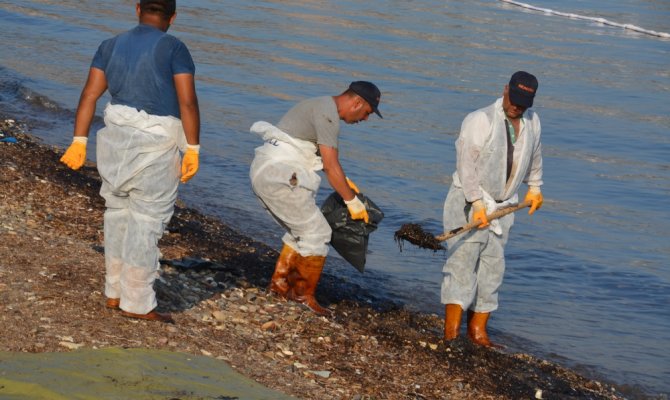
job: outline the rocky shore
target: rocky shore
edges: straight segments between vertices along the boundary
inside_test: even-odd
[[[294,303],[279,299],[265,292],[278,252],[227,227],[224,223],[178,202],[175,214],[160,244],[163,262],[156,288],[161,310],[173,312],[176,325],[130,320],[104,307],[103,288],[104,269],[102,215],[105,207],[98,193],[100,183],[95,166],[89,162],[79,171],[71,171],[57,161],[64,151],[42,144],[17,122],[1,118],[0,127],[0,169],[0,325],[0,350],[6,352],[67,352],[82,348],[98,349],[112,347],[158,349],[213,357],[265,386],[302,399],[626,399],[625,389],[590,379],[561,366],[524,354],[514,354],[472,346],[465,338],[447,344],[441,340],[442,319],[437,316],[410,312],[399,306],[362,301],[358,288],[329,275],[324,277],[317,293],[320,300],[334,311],[331,318],[319,317]]]

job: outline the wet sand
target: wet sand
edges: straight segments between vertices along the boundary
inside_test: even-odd
[[[0,351],[26,353],[72,352],[101,349],[101,361],[113,349],[142,349],[176,352],[213,358],[202,374],[220,379],[225,375],[226,366],[263,386],[300,399],[617,399],[631,397],[626,388],[590,379],[559,365],[528,355],[475,347],[465,338],[448,343],[441,340],[442,320],[439,316],[410,312],[395,304],[362,301],[361,288],[325,273],[316,296],[334,312],[330,319],[317,316],[295,303],[283,301],[265,292],[278,252],[227,227],[224,222],[203,214],[178,201],[175,214],[159,246],[163,255],[160,277],[156,284],[160,310],[172,312],[177,324],[172,325],[128,319],[104,307],[103,290],[104,266],[102,217],[105,205],[98,194],[100,183],[95,166],[89,162],[79,171],[71,171],[58,162],[63,150],[41,144],[18,122],[11,122],[0,115],[1,138],[16,137],[17,143],[0,142],[0,325]],[[223,382],[219,396],[189,387],[178,393],[166,393],[153,398],[227,398]],[[0,398],[16,389],[17,382],[0,383]],[[96,373],[81,362],[81,370],[70,370],[71,375]],[[7,353],[0,357],[0,374],[6,366]],[[238,398],[261,398],[250,391]],[[121,377],[125,371],[120,363],[118,373]],[[97,353],[85,352],[87,360]],[[114,384],[106,387],[113,394]]]

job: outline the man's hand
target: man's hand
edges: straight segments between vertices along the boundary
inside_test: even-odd
[[[75,136],[72,143],[61,158],[60,161],[62,162],[70,168],[74,170],[77,170],[82,167],[86,159],[86,153],[87,137],[81,136]]]
[[[354,198],[348,201],[344,200],[352,219],[355,220],[364,220],[365,224],[369,223],[369,216],[366,209],[364,204],[360,200],[356,195]]]
[[[193,177],[197,172],[199,168],[199,145],[187,145],[187,149],[183,157],[181,169],[181,173],[182,175],[180,179],[181,183],[185,183]]]
[[[472,203],[473,211],[473,221],[478,221],[482,223],[477,228],[486,228],[489,224],[486,213],[486,208],[482,200],[478,199]]]
[[[531,186],[525,197],[524,201],[531,201],[531,206],[528,215],[532,215],[535,211],[540,209],[543,203],[543,196],[539,187]]]

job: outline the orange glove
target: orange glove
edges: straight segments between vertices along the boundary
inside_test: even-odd
[[[369,223],[369,216],[366,209],[364,204],[360,200],[356,195],[351,201],[344,200],[352,219],[357,220],[363,219],[366,224]]]
[[[78,170],[84,163],[86,159],[86,153],[87,137],[81,136],[75,136],[72,143],[61,158],[60,161],[67,165],[70,168],[74,170]]]
[[[531,186],[528,191],[525,197],[524,201],[531,201],[531,206],[528,215],[532,215],[535,211],[540,209],[543,203],[543,196],[539,187]]]
[[[193,177],[197,172],[199,168],[199,145],[187,145],[187,149],[183,157],[181,169],[181,173],[182,175],[180,179],[181,183],[185,183]]]
[[[356,184],[347,177],[345,177],[346,181],[348,185],[355,193],[355,194],[359,194],[360,192],[360,191]]]
[[[486,208],[482,200],[480,199],[472,202],[473,212],[473,221],[478,221],[482,223],[477,228],[486,228],[489,224],[486,213]]]

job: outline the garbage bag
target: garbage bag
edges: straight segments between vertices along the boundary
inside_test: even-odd
[[[337,193],[333,191],[323,203],[321,207],[321,211],[324,215],[332,230],[331,245],[340,255],[360,272],[364,272],[369,235],[372,231],[376,230],[384,215],[380,208],[366,196],[361,193],[356,194],[366,207],[369,217],[369,223],[366,224],[363,220],[355,220],[351,219],[348,209],[341,196]]]

